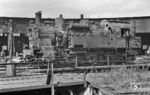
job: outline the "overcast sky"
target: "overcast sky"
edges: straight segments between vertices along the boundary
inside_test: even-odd
[[[4,16],[11,17],[9,16],[18,17],[34,17],[34,13],[38,11],[42,11],[43,17],[47,18],[54,18],[59,16],[59,14],[63,14],[63,17],[66,18],[76,18],[80,17],[81,12],[84,16],[86,18],[91,18],[110,17],[122,17],[141,16],[150,16],[150,0],[0,0],[0,16]]]

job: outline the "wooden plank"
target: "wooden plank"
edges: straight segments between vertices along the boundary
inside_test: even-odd
[[[14,88],[8,89],[4,89],[0,90],[0,93],[4,93],[15,92],[22,91],[33,90],[44,89],[49,88],[52,86],[50,85],[39,85],[41,86],[36,86],[24,87]],[[78,82],[74,82],[68,83],[57,84],[53,85],[56,87],[54,88],[60,87],[73,86],[79,85],[83,85],[85,83],[82,81]]]
[[[23,88],[27,89],[27,87],[31,87],[31,88],[35,86],[43,86],[41,87],[45,86],[44,87],[46,86],[46,81],[47,77],[46,73],[45,76],[43,73],[43,75],[27,76],[14,77],[0,78],[0,91],[4,91],[3,90],[7,91],[7,88],[9,92],[9,89],[20,89],[18,88],[25,89]],[[74,74],[68,73],[64,73],[66,74],[54,74],[54,85],[61,86],[59,87],[64,86],[75,85],[81,83],[83,80],[83,74],[79,74],[75,73]]]

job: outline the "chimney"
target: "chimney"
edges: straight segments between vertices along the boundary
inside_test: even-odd
[[[82,13],[80,16],[81,19],[84,19],[84,15]]]
[[[35,24],[40,25],[41,21],[41,17],[42,11],[39,11],[35,13]]]
[[[60,18],[63,18],[63,16],[64,15],[60,14]]]

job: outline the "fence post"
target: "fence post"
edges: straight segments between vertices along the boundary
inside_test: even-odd
[[[110,65],[109,54],[108,52],[107,54],[107,65],[109,66]]]
[[[46,84],[49,85],[50,85],[52,77],[51,75],[52,75],[50,70],[49,69],[48,67],[47,72],[47,79]],[[51,62],[48,62],[47,66],[49,67],[49,63]]]
[[[27,64],[25,70],[26,68],[26,73],[28,70],[28,66]]]
[[[87,72],[84,72],[84,78],[83,76],[84,81],[83,79],[84,83],[84,87],[86,88],[87,86],[86,82],[86,78]]]
[[[75,68],[77,68],[78,58],[76,53],[76,55],[75,66]]]
[[[53,62],[52,60],[51,67],[51,95],[54,95],[54,73],[53,66]]]
[[[38,71],[40,74],[40,63],[38,61]]]
[[[16,66],[13,64],[9,64],[11,65],[6,65],[6,76],[11,77],[15,77],[16,75]],[[9,63],[7,64],[11,63],[11,61],[10,59],[7,63]]]
[[[50,68],[49,65],[50,67],[50,62],[48,62],[47,67],[47,75],[49,72]]]

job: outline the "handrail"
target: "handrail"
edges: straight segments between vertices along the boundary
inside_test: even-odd
[[[13,62],[11,63],[4,63],[0,64],[1,65],[19,65],[23,64],[24,65],[31,64],[44,63],[52,63],[50,62],[21,62],[17,63]]]
[[[16,62],[8,63],[1,63],[0,65],[19,65],[24,64],[22,65],[32,64],[36,64],[43,63],[41,64],[45,63],[43,64],[50,63],[52,62],[48,62],[44,61],[44,62],[39,61],[41,62],[38,61],[36,62],[24,62],[14,63]],[[109,63],[128,63],[126,62],[136,64],[134,61],[135,60],[116,60],[118,61],[115,60],[113,61],[109,61]],[[106,60],[102,61],[93,61],[91,62],[87,61],[77,60],[77,64],[78,63],[93,63],[91,64],[96,63],[107,63],[107,60],[105,61]],[[67,64],[68,63],[75,63],[76,61],[55,61],[59,63],[60,62],[60,63],[63,62]],[[150,62],[143,62],[146,63],[150,63]],[[55,63],[54,62],[54,64],[55,64]]]

